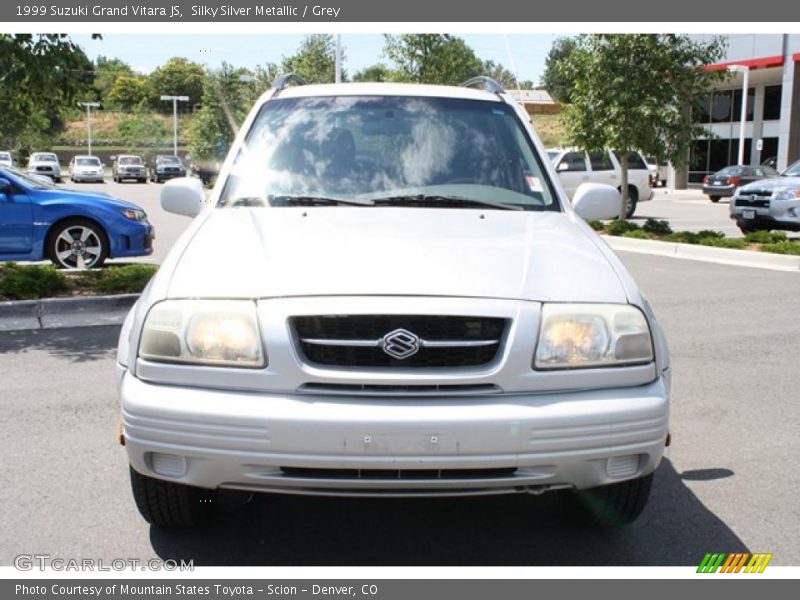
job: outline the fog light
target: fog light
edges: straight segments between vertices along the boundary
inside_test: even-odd
[[[618,478],[629,477],[635,474],[639,470],[640,455],[627,455],[623,456],[612,457],[607,459],[607,466],[606,468],[608,476],[612,478]]]
[[[161,475],[169,477],[181,477],[186,474],[187,468],[187,462],[185,457],[179,455],[159,453],[151,453],[150,458],[151,467],[154,472]]]

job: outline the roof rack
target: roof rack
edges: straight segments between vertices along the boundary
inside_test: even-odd
[[[288,73],[275,79],[271,87],[276,93],[289,87],[292,83],[296,85],[307,85],[307,81],[299,75],[294,73]]]
[[[503,86],[493,79],[486,76],[476,76],[462,83],[460,87],[479,88],[497,94],[505,93]]]

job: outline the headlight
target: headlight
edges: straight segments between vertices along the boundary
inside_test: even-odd
[[[140,210],[130,209],[125,209],[121,212],[126,218],[137,221],[145,222],[147,221],[147,217],[145,212]]]
[[[586,368],[647,363],[653,361],[653,346],[649,326],[642,312],[634,306],[610,304],[565,304],[545,303],[543,307],[538,341],[534,361],[534,369]]]
[[[779,200],[800,200],[800,189],[795,189],[793,190],[783,190],[775,194],[774,199]]]
[[[238,367],[261,368],[266,365],[256,313],[255,303],[251,301],[225,300],[173,300],[159,303],[152,307],[145,320],[139,347],[139,356],[151,361],[205,364]]]

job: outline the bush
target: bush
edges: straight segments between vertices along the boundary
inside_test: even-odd
[[[773,243],[766,243],[761,246],[761,251],[780,254],[800,255],[800,241],[793,241],[786,240]]]
[[[597,231],[601,231],[606,228],[603,222],[597,220],[593,220],[588,222],[588,224],[593,230]]]
[[[693,244],[697,244],[699,241],[699,237],[697,233],[685,231],[680,231],[667,235],[666,240],[672,242]]]
[[[736,249],[743,249],[747,246],[747,242],[743,238],[706,237],[702,237],[698,240],[700,245]]]
[[[52,265],[45,266],[33,265],[21,266],[14,263],[8,263],[0,267],[0,296],[15,300],[32,300],[55,295],[68,289],[69,285],[66,276]]]
[[[673,233],[668,221],[648,218],[642,227],[644,231],[650,234],[660,236],[665,236]]]
[[[609,235],[616,236],[621,236],[628,232],[640,229],[638,224],[624,220],[613,220],[606,227],[606,231]]]
[[[136,293],[141,292],[155,273],[158,267],[154,265],[136,264],[119,266],[110,266],[101,270],[84,271],[75,278],[76,284],[106,293]]]
[[[724,233],[718,231],[710,230],[702,230],[696,233],[699,239],[724,239],[725,237]]]
[[[644,230],[640,229],[634,229],[636,230],[627,231],[621,236],[627,238],[642,239],[649,239],[649,235]]]
[[[763,231],[757,231],[746,234],[744,238],[748,243],[775,244],[786,240],[786,233],[781,231],[775,232],[761,230]]]

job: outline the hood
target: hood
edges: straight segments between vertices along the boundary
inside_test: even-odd
[[[738,191],[737,195],[745,194],[760,190],[772,192],[779,192],[785,190],[795,190],[800,189],[800,177],[781,177],[759,180],[740,187]]]
[[[45,201],[59,201],[64,200],[72,203],[81,201],[100,202],[111,208],[143,210],[142,208],[134,203],[114,197],[105,192],[93,192],[68,188],[55,188],[46,190],[40,190],[36,193],[45,197]]]
[[[404,295],[501,298],[545,301],[626,302],[626,295],[618,276],[589,233],[563,213],[457,209],[318,207],[314,208],[262,208],[212,209],[185,247],[175,264],[167,290],[167,297],[264,297],[341,295]]]

